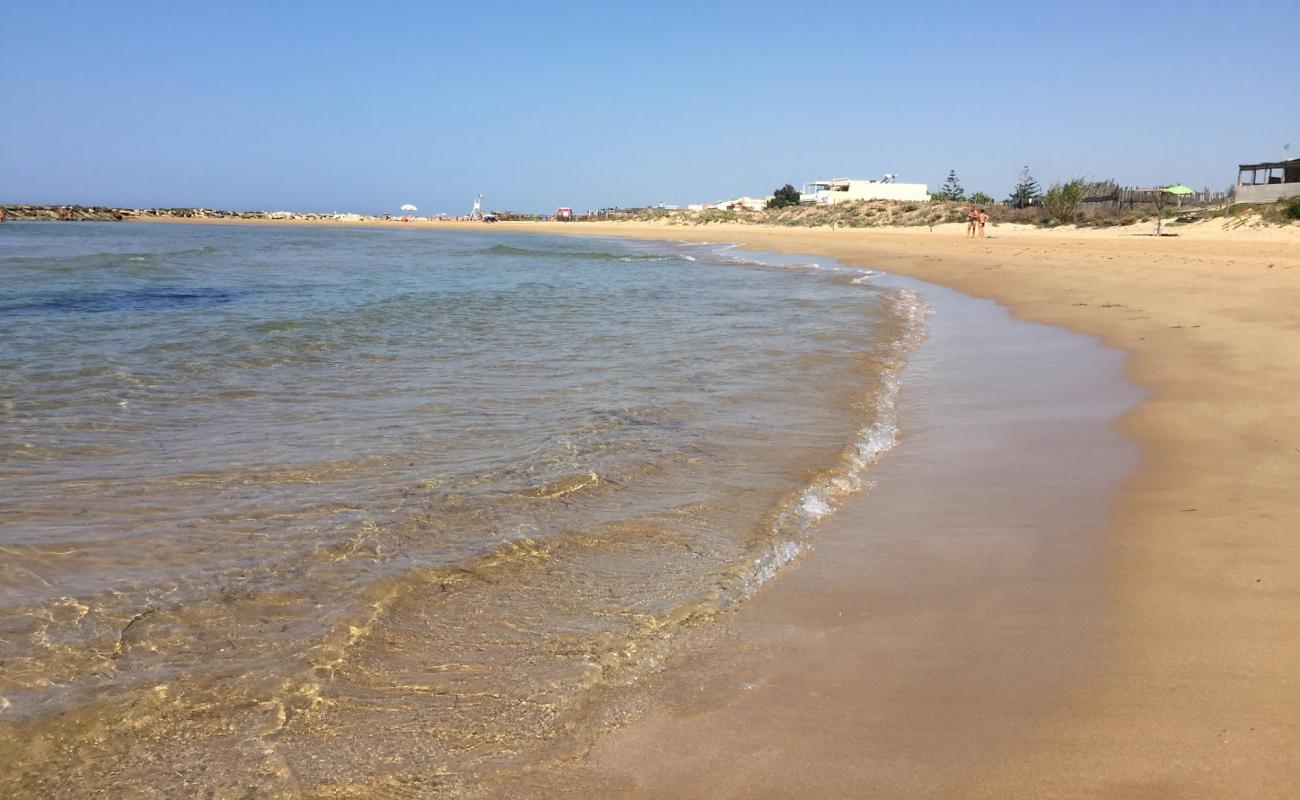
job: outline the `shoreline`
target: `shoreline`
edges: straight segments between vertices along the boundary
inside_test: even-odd
[[[1128,239],[1060,233],[970,242],[956,236],[848,231],[761,230],[721,226],[675,238],[731,238],[753,248],[825,256],[850,264],[914,277],[1004,305],[1017,318],[1082,332],[1131,354],[1125,377],[1150,395],[1119,421],[1120,429],[1143,448],[1143,463],[1121,488],[1103,556],[1113,652],[1095,685],[1053,716],[1034,747],[969,791],[970,796],[1092,797],[1122,792],[1127,797],[1283,797],[1299,783],[1300,681],[1291,667],[1300,653],[1300,622],[1294,612],[1300,557],[1292,532],[1300,522],[1293,489],[1300,481],[1300,324],[1292,310],[1300,306],[1300,250],[1293,241]],[[662,226],[610,226],[591,234],[665,239]]]
[[[1292,533],[1300,524],[1293,487],[1300,484],[1300,329],[1300,252],[1294,230],[1219,231],[1203,225],[1177,239],[1142,238],[1117,231],[1033,231],[993,228],[993,238],[973,243],[954,230],[916,231],[765,229],[741,224],[686,228],[658,225],[500,223],[494,226],[437,223],[431,229],[555,233],[576,236],[745,242],[746,248],[829,257],[848,264],[910,276],[1003,304],[1017,318],[1085,333],[1129,353],[1127,380],[1150,390],[1147,398],[1119,422],[1123,432],[1141,445],[1145,460],[1121,489],[1103,553],[1102,585],[1107,598],[1111,653],[1096,681],[1063,709],[1054,709],[1033,746],[965,791],[962,796],[1286,797],[1300,779],[1293,755],[1300,747],[1300,681],[1290,669],[1300,651],[1300,625],[1294,613],[1300,558]],[[197,224],[289,224],[221,220]],[[415,224],[392,223],[374,227],[419,229]]]
[[[1143,448],[1143,464],[1121,489],[1106,541],[1102,582],[1109,601],[1110,658],[1093,686],[1051,717],[1034,746],[966,792],[967,796],[1287,797],[1300,780],[1300,681],[1291,666],[1300,656],[1300,620],[1294,612],[1300,581],[1300,548],[1292,540],[1300,515],[1293,498],[1300,473],[1300,326],[1300,228],[1237,229],[1225,224],[1199,223],[1179,228],[1180,236],[1156,238],[1136,230],[1042,230],[996,225],[987,240],[968,241],[956,225],[926,230],[801,229],[719,224],[696,228],[646,224],[500,223],[492,227],[438,223],[433,229],[553,233],[573,236],[742,242],[744,248],[832,258],[843,263],[912,277],[1002,304],[1018,319],[1066,328],[1130,353],[1125,378],[1150,392],[1145,401],[1119,421],[1120,428]]]
[[[807,554],[745,603],[717,621],[718,632],[615,704],[628,720],[596,740],[590,754],[486,782],[474,796],[595,796],[633,798],[814,797],[967,797],[974,780],[1021,751],[1036,727],[1098,673],[1099,654],[1105,652],[1106,598],[1098,579],[1104,532],[1119,483],[1137,462],[1137,447],[1115,430],[1114,419],[1140,401],[1140,392],[1121,378],[1126,355],[1081,334],[1011,319],[1005,308],[936,286],[877,272],[873,284],[919,292],[932,309],[927,340],[911,353],[901,379],[900,446],[870,471],[870,485],[820,524]]]

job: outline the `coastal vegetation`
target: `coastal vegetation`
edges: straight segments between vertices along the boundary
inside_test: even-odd
[[[1041,199],[1042,193],[1037,181],[1031,174],[1028,165],[1023,167],[1019,178],[1008,200],[1008,204],[1015,208],[1020,209],[1026,208],[1035,204]]]
[[[1063,183],[1054,183],[1043,197],[1042,204],[1048,216],[1045,224],[1052,225],[1066,223],[1072,223],[1076,221],[1079,206],[1087,195],[1086,190],[1087,184],[1081,179],[1076,178]]]
[[[1203,216],[1208,219],[1221,218],[1227,221],[1232,229],[1266,226],[1266,225],[1293,225],[1300,224],[1300,196],[1272,204],[1237,204],[1207,211]]]
[[[1225,219],[1233,228],[1300,224],[1300,197],[1269,204],[1226,204],[1215,206],[1174,206],[1168,201],[1160,206],[1152,202],[1106,202],[1118,189],[1114,180],[1087,181],[1079,179],[1055,183],[1044,194],[1026,169],[1008,201],[999,203],[983,192],[974,192],[959,202],[937,196],[929,203],[884,200],[843,202],[832,205],[800,205],[796,188],[788,184],[777,191],[762,211],[706,209],[695,211],[662,208],[614,209],[601,212],[598,218],[613,221],[638,221],[691,226],[724,223],[764,224],[788,227],[840,227],[859,228],[932,226],[964,221],[971,207],[988,209],[994,224],[1015,223],[1039,226],[1120,227],[1149,222],[1168,212],[1168,223],[1175,226],[1199,220]],[[400,222],[390,215],[367,216],[255,211],[238,211],[195,208],[121,209],[93,206],[59,206],[1,205],[9,220],[63,220],[81,221],[199,219],[235,221],[338,222]],[[501,214],[501,219],[524,221],[541,219],[541,215]],[[1024,205],[1017,205],[1017,198],[1033,198]]]
[[[965,190],[960,184],[955,170],[950,169],[945,182],[935,196],[936,199],[951,201],[961,201],[965,199]]]
[[[1300,199],[1270,205],[1232,206],[1232,192],[1185,192],[1178,197],[1155,188],[1122,187],[1115,179],[1074,178],[1054,182],[1044,191],[1026,164],[1006,200],[999,202],[982,190],[968,194],[954,169],[950,169],[942,186],[933,194],[931,203],[883,200],[842,201],[831,205],[799,203],[797,190],[788,184],[774,192],[763,210],[705,208],[693,211],[672,208],[614,209],[601,212],[601,218],[632,221],[654,221],[679,225],[704,225],[716,223],[766,224],[790,227],[850,227],[854,228],[928,226],[964,221],[971,208],[985,209],[995,223],[1017,223],[1038,226],[1121,227],[1156,221],[1159,229],[1169,216],[1172,225],[1231,215],[1238,225],[1285,224],[1300,219]]]
[[[609,217],[615,221],[645,221],[673,225],[696,226],[722,223],[759,224],[793,227],[866,228],[899,227],[928,227],[948,223],[964,223],[971,207],[987,208],[995,225],[1011,223],[1048,227],[1067,225],[1100,228],[1128,226],[1152,222],[1164,211],[1167,224],[1175,226],[1204,219],[1227,218],[1236,226],[1300,224],[1300,199],[1269,205],[1241,205],[1205,208],[1165,206],[1162,210],[1152,203],[1124,204],[1121,209],[1108,202],[1088,202],[1088,198],[1104,195],[1113,182],[1076,179],[1053,184],[1036,203],[1022,207],[994,202],[987,195],[973,194],[961,202],[937,199],[929,203],[897,201],[850,201],[829,205],[794,205],[757,211],[705,209],[701,211],[654,209],[635,210]]]
[[[800,201],[800,192],[791,184],[787,184],[774,191],[773,195],[768,201],[766,205],[767,209],[779,209],[799,205]]]

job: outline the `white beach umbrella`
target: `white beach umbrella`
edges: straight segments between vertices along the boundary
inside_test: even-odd
[[[418,210],[416,206],[408,203],[401,206],[400,210],[404,212],[413,212]]]

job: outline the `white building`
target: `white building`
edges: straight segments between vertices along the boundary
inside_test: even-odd
[[[812,181],[804,186],[800,196],[800,203],[827,205],[846,201],[867,200],[888,200],[926,202],[930,200],[927,184],[897,183],[892,175],[887,175],[883,180],[863,180],[844,178]]]
[[[766,206],[767,198],[738,197],[734,199],[721,201],[713,205],[716,210],[730,211],[738,210],[747,211],[762,211]]]

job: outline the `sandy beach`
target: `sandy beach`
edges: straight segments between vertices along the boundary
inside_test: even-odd
[[[1300,564],[1296,494],[1300,471],[1300,228],[1234,229],[1215,222],[1178,227],[1179,236],[1156,239],[1141,228],[1082,231],[995,226],[986,241],[965,240],[959,226],[881,231],[595,224],[501,224],[493,229],[637,238],[741,242],[756,249],[816,255],[909,276],[1001,303],[1017,318],[1084,333],[1129,354],[1125,377],[1148,395],[1119,421],[1119,430],[1140,448],[1141,462],[1119,489],[1096,563],[1096,604],[998,604],[998,618],[973,618],[990,629],[1033,631],[1047,611],[1097,633],[1099,645],[1077,649],[1075,664],[1048,666],[1080,678],[1052,702],[1010,715],[994,701],[1008,687],[985,667],[983,683],[947,692],[945,670],[910,679],[909,695],[933,700],[910,708],[917,726],[938,716],[966,735],[963,747],[911,753],[911,763],[943,765],[941,783],[901,773],[892,784],[896,796],[1040,797],[1289,797],[1300,783],[1300,678],[1293,667],[1300,652],[1300,616],[1295,613]],[[611,746],[598,747],[588,767],[611,793],[654,796],[654,787],[671,787],[678,796],[717,796],[721,772],[662,774],[626,758],[627,747],[654,748],[673,742],[698,710],[633,723]],[[775,797],[799,787],[853,794],[851,774],[839,783],[817,783],[823,761],[788,759],[766,784]],[[786,648],[787,675],[809,674],[817,648]],[[783,612],[791,630],[823,613],[812,602]],[[714,769],[755,741],[738,737],[704,766]],[[740,709],[724,720],[760,725],[765,718]],[[900,614],[898,607],[885,602],[859,610],[866,614]],[[814,574],[819,552],[794,571]],[[851,684],[830,684],[822,692],[851,691]],[[817,720],[835,734],[835,715]],[[958,749],[967,768],[952,769]]]

